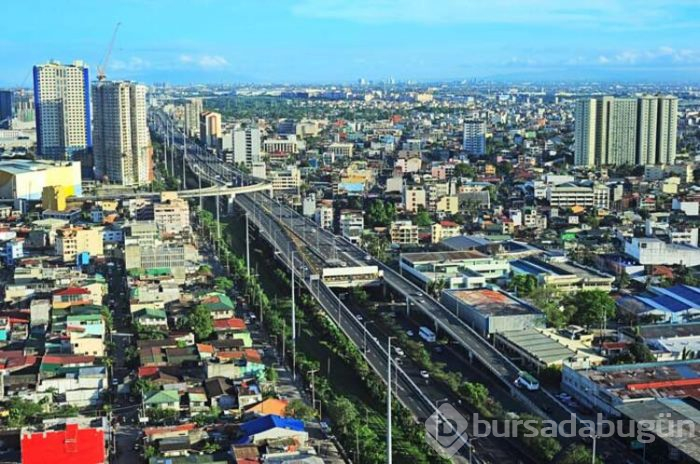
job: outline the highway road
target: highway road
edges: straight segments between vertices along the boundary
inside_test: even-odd
[[[543,389],[532,392],[526,392],[514,387],[520,369],[512,362],[441,303],[385,264],[367,256],[367,252],[347,240],[321,228],[314,222],[285,205],[266,195],[257,193],[235,196],[237,204],[242,207],[267,239],[280,252],[289,267],[291,253],[301,242],[305,251],[312,253],[322,262],[331,257],[338,258],[350,265],[378,265],[384,272],[384,283],[404,298],[413,310],[419,310],[433,321],[436,329],[445,333],[462,347],[471,359],[478,362],[473,366],[488,372],[510,392],[513,397],[527,409],[540,415],[558,421],[569,420],[572,412],[549,392]],[[329,315],[358,347],[362,347],[365,329],[333,292],[324,285],[312,281],[307,265],[296,252],[294,259],[294,265],[300,279],[320,302]],[[242,185],[261,181],[234,169],[197,144],[187,143],[186,162],[200,175],[213,184],[229,183],[233,185]],[[419,386],[421,378],[413,378],[399,367],[399,400],[419,418],[424,418],[433,413],[436,398],[432,398]],[[382,378],[386,380],[386,348],[384,343],[380,344],[370,337],[377,347],[366,354],[368,362]],[[599,440],[599,449],[607,448],[619,455],[626,454],[615,440]],[[183,149],[184,139],[176,137]],[[295,235],[295,240],[290,240],[290,235]]]
[[[360,349],[371,368],[387,383],[389,359],[386,342],[365,334],[367,330],[335,293],[315,278],[309,269],[309,263],[304,261],[303,256],[289,233],[273,220],[271,207],[277,207],[292,219],[294,213],[288,211],[278,204],[268,202],[269,196],[255,193],[236,196],[236,202],[251,214],[250,218],[266,239],[277,251],[277,259],[289,268],[294,268],[299,282],[309,290],[329,316],[350,340]],[[396,389],[396,398],[421,422],[437,411],[436,400],[425,394],[416,382],[425,382],[418,371],[409,375],[394,361],[392,356],[392,371],[398,375],[391,383]],[[186,159],[190,166],[197,166],[203,176],[211,183],[235,182],[233,176],[238,174],[238,185],[251,179],[240,179],[240,174],[232,171],[222,163],[211,162],[207,153],[200,147],[193,145],[188,151]],[[469,457],[468,435],[462,434],[459,439],[464,445],[457,460],[463,460]],[[483,462],[476,451],[472,451],[471,461],[478,464]],[[451,423],[442,415],[441,420],[449,427]],[[363,349],[365,341],[369,347],[366,353]],[[260,181],[256,179],[251,182]]]

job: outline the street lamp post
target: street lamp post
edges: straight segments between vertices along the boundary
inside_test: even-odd
[[[291,316],[292,322],[292,368],[293,380],[296,380],[296,355],[295,351],[296,347],[296,324],[295,309],[296,305],[295,298],[295,269],[294,260],[295,252],[293,249],[290,256],[291,278],[291,294],[292,312]]]
[[[439,428],[440,419],[439,408],[440,404],[449,401],[449,399],[448,398],[444,398],[436,401],[435,402],[436,417],[435,424],[435,437],[436,437],[440,436],[438,428]]]
[[[393,453],[392,448],[392,400],[391,377],[391,364],[392,360],[391,353],[391,340],[396,337],[389,336],[387,344],[387,463],[392,464],[392,457]]]
[[[314,369],[307,372],[311,375],[311,383],[312,399],[312,403],[315,407],[315,400],[316,402],[315,395],[315,378],[314,374],[320,370],[318,369]]]
[[[470,437],[472,438],[468,438],[467,444],[468,448],[468,460],[469,464],[472,464],[472,458],[474,447],[473,442],[477,440],[479,438],[477,437]]]
[[[591,463],[594,464],[595,464],[596,460],[596,450],[597,438],[598,438],[597,434],[594,433],[592,439],[593,439],[592,448],[592,452]]]

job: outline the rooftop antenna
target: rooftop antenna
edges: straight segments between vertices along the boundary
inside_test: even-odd
[[[122,22],[117,22],[115,27],[105,55],[101,63],[97,69],[97,77],[98,81],[102,81],[106,79],[106,70],[113,48],[116,38],[117,33]]]

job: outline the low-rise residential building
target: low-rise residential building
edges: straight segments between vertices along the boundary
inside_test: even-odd
[[[362,235],[364,231],[364,217],[362,211],[350,210],[342,210],[340,213],[339,223],[341,235],[356,244],[360,244],[362,240]]]
[[[410,220],[401,220],[392,222],[389,230],[390,234],[391,242],[398,245],[414,245],[418,244],[418,226],[414,225]]]
[[[297,191],[301,185],[301,177],[299,169],[295,166],[287,166],[287,169],[270,171],[267,174],[267,178],[271,183],[274,192],[285,191]]]
[[[315,222],[323,229],[332,229],[333,225],[334,209],[333,211],[332,203],[326,202],[321,202],[316,208],[314,215]]]
[[[83,227],[67,227],[62,229],[57,230],[56,241],[56,252],[66,263],[75,262],[79,254],[86,253],[91,257],[103,256],[104,252],[102,230],[98,227],[89,228]]]
[[[426,209],[426,193],[424,188],[420,186],[405,186],[403,192],[403,203],[405,211],[415,213],[422,209]]]
[[[431,239],[432,243],[439,243],[446,239],[457,236],[461,234],[461,226],[451,221],[441,221],[436,223],[431,226]]]
[[[189,205],[187,201],[176,196],[176,195],[168,197],[164,195],[160,202],[153,205],[154,222],[156,226],[161,234],[179,233],[190,229],[190,214]]]

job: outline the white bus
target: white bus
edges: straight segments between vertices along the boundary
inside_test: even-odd
[[[436,337],[435,333],[431,331],[431,330],[424,326],[421,326],[419,330],[419,336],[427,342],[432,343],[436,341]]]
[[[516,386],[526,388],[527,390],[534,391],[540,389],[539,381],[534,377],[525,371],[521,371],[518,377],[515,382]]]

